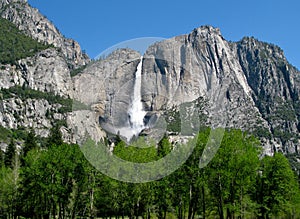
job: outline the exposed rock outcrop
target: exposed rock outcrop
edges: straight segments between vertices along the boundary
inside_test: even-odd
[[[73,78],[74,94],[74,99],[88,105],[98,116],[94,121],[94,126],[99,125],[99,121],[105,121],[106,124],[110,124],[105,127],[106,131],[116,133],[115,129],[124,125],[127,120],[129,106],[132,100],[133,89],[135,72],[141,56],[138,52],[127,49],[121,49],[112,53],[104,60],[98,61],[84,69],[82,73]],[[76,116],[72,120],[85,119],[84,117]],[[78,135],[84,134],[78,126]],[[79,123],[78,121],[73,121],[75,125]],[[76,115],[80,114],[78,111]]]
[[[25,86],[34,90],[38,90],[44,92],[49,92],[65,97],[72,97],[72,83],[70,75],[70,71],[65,61],[63,56],[54,48],[49,49],[45,50],[38,53],[35,56],[24,59],[18,61],[16,65],[4,65],[0,71],[0,88],[7,88],[15,86]]]
[[[299,151],[299,132],[300,128],[299,117],[299,99],[300,73],[296,68],[289,64],[284,55],[282,50],[277,46],[261,42],[253,38],[248,38],[248,37],[233,45],[234,50],[237,54],[244,73],[247,79],[247,81],[253,92],[252,97],[263,118],[267,121],[275,139],[276,137],[280,145],[276,147],[286,152],[294,153]]]
[[[16,97],[17,98],[12,98],[0,101],[0,125],[7,128],[12,129],[16,129],[20,127],[28,128],[32,128],[35,130],[36,134],[43,137],[47,137],[52,126],[52,122],[54,118],[59,120],[63,120],[63,116],[58,112],[60,105],[58,104],[50,105],[47,100],[28,99],[24,101]],[[53,113],[51,117],[47,115],[49,111]]]
[[[158,111],[177,105],[195,100],[201,96],[206,98],[209,102],[210,121],[214,126],[223,125],[250,130],[254,130],[259,123],[262,128],[269,130],[267,122],[263,119],[252,98],[252,92],[251,88],[248,84],[242,68],[238,60],[237,55],[231,48],[230,44],[222,36],[219,30],[208,26],[205,26],[194,30],[191,34],[177,37],[157,43],[150,47],[146,52],[143,73],[144,86],[143,86],[143,98],[147,109]]]

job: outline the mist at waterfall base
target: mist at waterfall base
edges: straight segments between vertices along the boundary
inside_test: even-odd
[[[143,62],[143,56],[142,56],[136,70],[135,77],[133,96],[128,112],[128,124],[127,124],[123,127],[118,128],[117,133],[119,135],[126,138],[127,142],[130,142],[132,138],[139,135],[142,130],[146,128],[145,124],[144,123],[144,118],[146,115],[146,111],[143,110],[143,105],[141,99],[141,82],[142,78],[141,78]]]

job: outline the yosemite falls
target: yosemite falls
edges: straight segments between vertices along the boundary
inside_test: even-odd
[[[132,101],[128,110],[128,124],[124,127],[118,130],[120,135],[126,137],[127,141],[129,142],[134,136],[138,136],[141,131],[145,128],[144,122],[144,118],[146,114],[146,113],[143,109],[143,105],[141,99],[141,82],[142,78],[141,78],[143,62],[143,56],[141,56],[140,61],[138,65],[136,70],[135,77],[134,87]]]

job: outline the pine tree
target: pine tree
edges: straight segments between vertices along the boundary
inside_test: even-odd
[[[51,128],[50,133],[50,135],[48,139],[47,146],[48,147],[52,146],[53,145],[61,145],[63,144],[62,135],[60,129],[61,128],[57,125],[55,125],[55,126]]]
[[[5,166],[12,168],[13,168],[14,161],[16,154],[16,147],[14,139],[12,137],[11,141],[8,146],[5,152],[4,161]]]
[[[4,157],[2,149],[0,147],[0,169],[4,164]]]
[[[25,140],[23,150],[23,156],[26,157],[27,153],[33,149],[37,148],[37,146],[35,134],[34,130],[31,130],[28,134]]]

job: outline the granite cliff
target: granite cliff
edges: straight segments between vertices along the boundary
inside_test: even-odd
[[[300,148],[299,98],[300,72],[287,61],[282,50],[277,46],[246,37],[238,42],[230,42],[223,38],[219,29],[207,26],[194,29],[191,33],[152,44],[143,55],[142,79],[142,100],[144,108],[147,112],[145,123],[153,123],[161,116],[177,125],[175,119],[184,120],[176,115],[182,105],[195,106],[204,100],[203,111],[207,117],[205,123],[215,127],[221,125],[231,128],[239,128],[255,134],[260,138],[265,148],[265,152],[271,154],[275,151],[282,151],[286,153],[298,153]],[[114,127],[121,127],[128,118],[128,108],[132,99],[135,74],[141,56],[138,52],[128,49],[120,49],[101,60],[90,62],[89,58],[82,52],[78,43],[73,40],[64,38],[54,25],[25,1],[9,0],[0,0],[0,15],[14,24],[25,34],[40,42],[54,46],[26,58],[21,59],[12,64],[1,64],[0,75],[1,98],[0,109],[0,125],[8,129],[16,129],[20,127],[33,127],[40,136],[47,136],[55,121],[67,120],[62,129],[66,141],[78,142],[88,133],[95,139],[99,140],[109,133],[115,133]],[[10,89],[21,88],[41,93],[20,97]],[[173,127],[168,132],[180,135],[184,131]],[[71,78],[71,70],[84,66],[75,76]],[[48,96],[56,96],[56,102]],[[80,103],[82,107],[78,108],[75,103]]]

